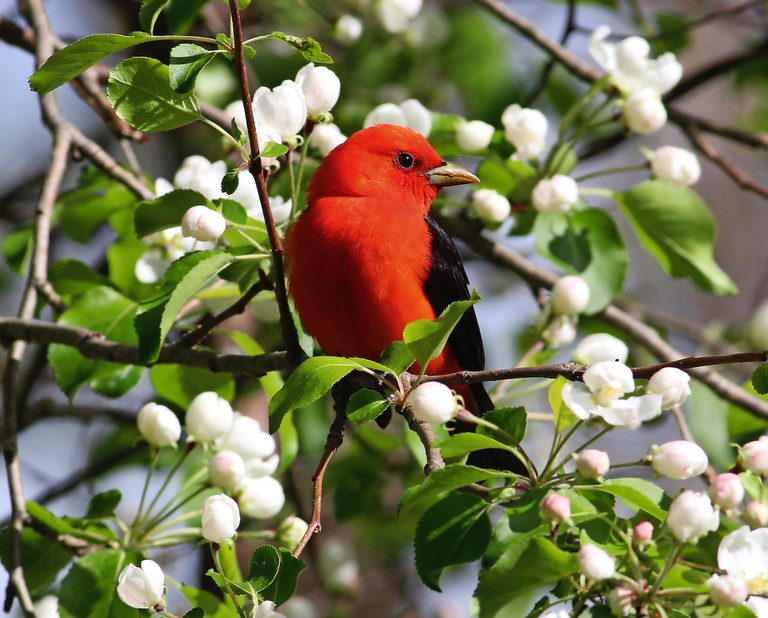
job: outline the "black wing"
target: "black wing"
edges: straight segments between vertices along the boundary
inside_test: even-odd
[[[457,248],[446,232],[430,217],[426,215],[425,219],[432,237],[432,251],[433,259],[430,271],[424,286],[425,292],[436,315],[440,314],[451,302],[470,299],[469,281]],[[448,342],[462,370],[483,370],[485,362],[483,343],[474,308],[470,307],[464,314],[450,336]],[[493,405],[482,384],[478,383],[469,385],[478,407],[478,412],[485,412],[493,409]]]

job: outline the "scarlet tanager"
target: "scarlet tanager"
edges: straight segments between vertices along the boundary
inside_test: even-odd
[[[464,168],[444,161],[423,136],[405,127],[381,124],[357,132],[323,158],[308,187],[308,206],[288,232],[285,244],[290,291],[303,326],[327,354],[378,359],[389,344],[402,339],[404,326],[418,319],[435,319],[451,302],[469,299],[468,279],[455,244],[428,214],[440,187],[479,182],[478,178]],[[484,365],[484,350],[475,312],[470,307],[454,329],[443,352],[428,365],[427,373],[433,375],[465,370],[481,370]],[[480,415],[494,407],[481,383],[457,387],[468,409]]]

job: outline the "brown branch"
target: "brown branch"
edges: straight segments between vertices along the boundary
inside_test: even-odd
[[[243,37],[240,10],[237,2],[230,2],[230,9],[233,27],[234,62],[246,118],[247,133],[249,138],[251,153],[249,164],[249,171],[255,180],[270,244],[272,257],[275,285],[275,295],[279,310],[282,333],[291,361],[301,361],[304,355],[299,344],[297,331],[293,321],[288,300],[283,260],[283,246],[276,228],[270,204],[266,183],[266,172],[262,167],[256,126],[254,117],[243,48]]]
[[[669,117],[676,125],[681,126],[688,125],[701,131],[719,136],[741,144],[755,148],[768,148],[768,133],[762,132],[751,132],[742,130],[693,115],[686,112],[682,112],[673,106],[668,106],[668,113]]]
[[[136,422],[136,413],[125,410],[115,409],[102,406],[91,406],[62,404],[51,399],[46,398],[29,405],[25,410],[25,414],[20,423],[20,429],[23,430],[42,420],[50,418],[63,418],[87,421],[99,418],[108,419],[117,423],[131,425]]]
[[[415,418],[409,407],[402,414],[408,424],[409,428],[417,434],[424,448],[427,461],[424,468],[424,472],[425,476],[436,470],[444,467],[444,462],[440,453],[440,449],[434,446],[435,439],[435,435],[430,425],[425,422]]]

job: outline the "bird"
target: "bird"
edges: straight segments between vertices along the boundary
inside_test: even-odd
[[[288,289],[302,324],[326,354],[378,360],[386,347],[403,338],[404,326],[418,319],[435,319],[451,302],[470,299],[469,281],[458,249],[445,231],[428,215],[441,187],[476,183],[480,180],[465,168],[443,160],[424,136],[406,127],[380,123],[354,133],[322,159],[307,188],[307,205],[287,232],[285,244]],[[483,343],[475,311],[471,306],[458,322],[441,354],[427,365],[426,374],[437,375],[464,370],[483,370],[485,362]],[[468,410],[479,415],[493,409],[493,404],[482,383],[456,386]]]

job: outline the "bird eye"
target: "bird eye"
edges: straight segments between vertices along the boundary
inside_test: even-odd
[[[410,154],[406,152],[400,152],[395,158],[397,164],[401,169],[405,170],[409,170],[413,168],[415,164],[414,157]]]

